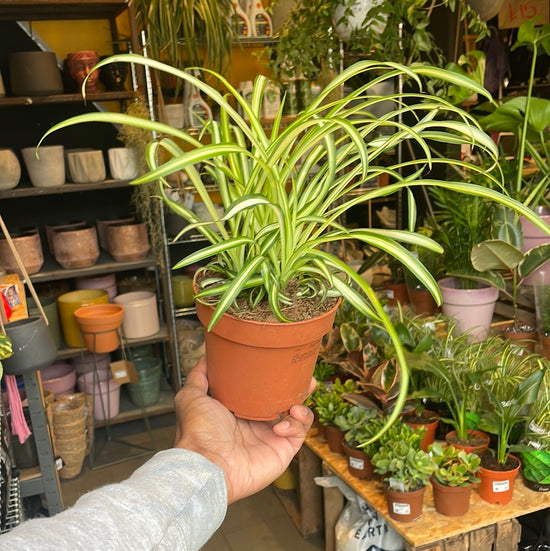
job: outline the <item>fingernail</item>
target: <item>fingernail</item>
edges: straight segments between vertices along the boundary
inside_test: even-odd
[[[279,427],[283,429],[284,430],[288,429],[290,426],[290,425],[289,421],[285,420],[284,420],[279,423],[278,422]]]

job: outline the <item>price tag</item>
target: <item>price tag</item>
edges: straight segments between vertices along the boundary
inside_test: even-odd
[[[516,28],[526,21],[534,17],[539,18],[539,22],[544,23],[549,21],[549,16],[550,10],[548,0],[506,0],[498,14],[498,25],[500,29]]]
[[[498,493],[507,492],[510,488],[510,482],[509,480],[505,480],[503,481],[493,481],[492,488],[493,486],[493,491],[494,493]]]
[[[362,459],[353,457],[349,457],[349,466],[356,469],[361,470],[364,468],[364,462]]]
[[[393,503],[393,512],[397,515],[409,515],[411,514],[410,505],[406,503]]]
[[[133,362],[126,360],[119,360],[121,361],[116,361],[109,364],[113,378],[117,384],[122,384],[130,382],[139,383],[139,378]]]

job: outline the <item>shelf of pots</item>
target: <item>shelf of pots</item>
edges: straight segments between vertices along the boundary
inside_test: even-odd
[[[250,103],[221,75],[209,72],[213,87],[187,72],[132,54],[120,54],[100,62],[96,69],[109,63],[126,61],[161,71],[193,85],[220,110],[220,121],[206,120],[200,139],[163,123],[134,118],[124,113],[93,113],[71,118],[51,128],[45,136],[67,127],[88,122],[106,122],[145,128],[162,137],[149,143],[147,158],[150,171],[132,182],[137,185],[157,180],[164,203],[189,222],[187,230],[198,230],[211,244],[181,260],[174,268],[211,260],[194,278],[198,319],[207,327],[206,348],[211,393],[239,417],[268,420],[282,416],[292,404],[305,401],[322,336],[330,330],[341,296],[388,332],[401,370],[400,389],[388,423],[396,421],[407,397],[409,373],[402,345],[379,299],[366,281],[321,246],[350,238],[386,251],[403,262],[440,301],[440,291],[432,275],[404,245],[441,252],[442,248],[426,236],[413,231],[341,227],[337,221],[350,207],[418,186],[439,187],[494,201],[517,211],[550,235],[550,228],[523,205],[494,190],[452,178],[433,179],[429,170],[456,164],[456,159],[432,155],[427,143],[471,144],[496,160],[499,152],[490,137],[479,129],[473,117],[436,96],[414,91],[407,92],[406,105],[400,92],[385,96],[369,95],[370,85],[401,76],[420,90],[426,78],[469,86],[491,102],[490,94],[470,80],[435,67],[418,64],[408,66],[365,60],[346,68],[287,126],[280,125],[284,104],[268,136],[261,124],[262,99],[269,79],[260,75],[254,82]],[[183,169],[215,222],[202,222],[193,211],[168,199],[166,176]],[[391,165],[378,165],[384,152],[407,142],[417,142],[420,153],[414,162],[415,174],[405,174],[408,163],[395,160]],[[241,351],[236,340],[229,350],[218,351],[217,345],[236,327],[237,340],[249,342],[255,334],[262,343],[273,341],[278,345],[263,358],[257,357],[258,346]],[[348,199],[348,192],[381,172],[390,173],[394,183]],[[196,163],[203,163],[204,169],[217,184],[223,204],[223,215],[218,212],[206,190]],[[345,97],[326,103],[331,94],[358,75],[368,83],[357,86]],[[396,109],[377,119],[369,109],[381,101],[393,103]],[[320,327],[313,332],[307,329],[309,312],[314,312]],[[303,340],[293,349],[276,330]],[[459,161],[461,168],[477,174],[483,170],[480,166]],[[224,86],[242,114],[216,88]],[[308,314],[298,314],[296,307],[306,304]],[[278,381],[285,381],[281,394],[276,390]],[[401,125],[411,114],[411,127]],[[175,139],[185,142],[185,151],[177,145]],[[266,376],[268,381],[258,384],[258,378]],[[380,135],[381,128],[394,132]],[[264,396],[258,388],[268,389]],[[288,367],[292,374],[282,373]]]

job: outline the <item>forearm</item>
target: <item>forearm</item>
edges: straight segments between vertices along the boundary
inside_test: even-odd
[[[11,532],[0,537],[0,549],[60,551],[65,549],[100,550],[178,549],[184,551],[197,551],[211,536],[224,519],[227,505],[226,490],[223,471],[199,455],[182,449],[173,449],[159,453],[139,469],[126,481],[101,488],[82,496],[74,506],[52,518],[27,521]]]

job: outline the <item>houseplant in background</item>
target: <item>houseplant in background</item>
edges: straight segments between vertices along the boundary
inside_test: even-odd
[[[436,467],[431,478],[434,496],[434,504],[437,511],[448,516],[461,516],[468,512],[472,485],[480,481],[476,475],[480,468],[480,457],[475,453],[469,453],[451,446],[443,447],[439,442],[434,442],[429,449]]]
[[[194,71],[187,72],[135,55],[116,55],[101,63],[126,60],[160,70],[191,83],[220,108],[220,121],[206,121],[202,134],[205,143],[185,132],[161,123],[135,119],[119,113],[94,113],[72,118],[51,128],[46,135],[72,125],[93,121],[132,125],[156,131],[161,137],[150,144],[147,155],[150,172],[134,180],[134,185],[159,180],[159,192],[168,206],[189,222],[187,230],[196,229],[212,244],[176,263],[175,269],[214,257],[210,265],[195,275],[197,312],[207,328],[206,345],[211,393],[240,416],[256,419],[275,419],[306,397],[322,335],[330,329],[339,295],[387,330],[394,343],[396,356],[401,369],[401,390],[389,422],[396,420],[408,393],[408,370],[398,337],[380,301],[368,283],[334,255],[324,249],[336,241],[352,239],[387,251],[411,269],[439,299],[439,290],[432,276],[403,244],[441,250],[431,239],[411,231],[380,229],[347,229],[338,224],[339,217],[353,206],[418,185],[441,186],[492,199],[519,210],[542,228],[547,229],[530,210],[493,190],[462,182],[425,178],[422,171],[457,161],[432,156],[427,141],[475,144],[494,156],[497,148],[486,134],[477,130],[473,118],[439,98],[408,91],[406,107],[400,93],[383,97],[367,95],[368,84],[357,87],[347,97],[325,104],[326,98],[357,74],[376,83],[403,74],[412,82],[431,77],[466,84],[464,77],[425,65],[407,67],[362,60],[342,72],[287,126],[281,127],[282,105],[268,134],[261,125],[262,100],[268,79],[259,75],[256,80],[249,104],[223,76],[207,72],[227,89],[244,113],[240,115],[224,94],[194,76]],[[253,327],[259,329],[263,343],[276,329],[297,336],[310,312],[321,318],[321,328],[295,351],[290,348],[269,349],[265,358],[235,349],[216,355],[216,345],[231,325],[247,324],[238,330],[239,339],[251,337]],[[200,221],[193,211],[167,198],[165,177],[183,169],[212,217],[212,221]],[[401,175],[405,161],[382,167],[376,163],[385,151],[410,138],[417,142],[423,154],[414,160],[414,174]],[[383,172],[390,172],[396,182],[349,199],[349,191]],[[198,162],[218,186],[224,209],[223,216],[218,213],[197,169]],[[393,101],[400,108],[377,119],[366,108],[380,101]],[[416,120],[410,127],[400,125],[400,117],[409,114]],[[256,382],[261,373],[270,380],[247,389],[244,382]],[[382,126],[395,128],[394,134],[379,136],[376,130]],[[277,397],[274,390],[278,381],[284,381],[284,397]],[[300,316],[295,307],[309,304],[308,314]],[[415,206],[410,201],[411,229],[415,221]],[[166,153],[170,159],[159,163],[158,153]],[[247,315],[261,318],[261,322],[240,319]],[[239,357],[239,363],[226,366],[227,359]],[[251,358],[250,372],[246,374],[246,358]],[[184,140],[185,148],[178,146],[173,138]],[[261,388],[269,389],[264,397],[256,390]],[[283,339],[277,335],[273,340],[280,346]],[[487,92],[468,81],[482,95]],[[287,366],[292,372],[287,376],[281,372]],[[244,398],[244,407],[234,400]],[[482,169],[472,164],[474,172]]]
[[[506,504],[512,499],[514,484],[520,465],[519,459],[509,453],[517,442],[518,436],[514,437],[514,431],[521,428],[520,424],[529,419],[529,409],[535,401],[547,367],[543,359],[537,354],[518,354],[517,345],[506,339],[497,337],[483,343],[480,360],[484,370],[482,387],[487,398],[480,423],[481,429],[497,435],[496,455],[486,452],[481,455],[480,484],[479,491],[482,498],[490,503]],[[521,445],[518,450],[524,449]]]

